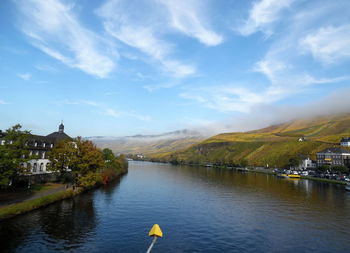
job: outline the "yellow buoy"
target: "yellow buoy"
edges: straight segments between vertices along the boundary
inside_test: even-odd
[[[163,236],[163,232],[161,230],[160,226],[158,224],[154,224],[152,228],[149,233],[149,236],[154,236],[161,237]]]

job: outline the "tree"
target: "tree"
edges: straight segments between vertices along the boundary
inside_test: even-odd
[[[112,178],[114,178],[121,174],[121,173],[126,172],[128,167],[128,163],[124,155],[119,155],[121,156],[117,157],[113,154],[112,150],[106,148],[102,150],[102,151],[105,164],[104,166],[104,170],[102,174],[103,179],[104,177],[104,181],[107,180],[107,181]]]
[[[103,169],[104,165],[104,159],[103,154],[92,142],[87,140],[85,141],[78,137],[74,141],[70,141],[66,140],[59,142],[56,146],[52,151],[50,155],[50,159],[52,163],[51,170],[56,171],[63,173],[70,170],[77,184],[85,187],[89,186],[93,186],[100,178],[99,172]]]
[[[300,164],[300,159],[296,157],[291,157],[288,161],[288,166],[294,168],[298,167]]]
[[[55,145],[49,154],[49,158],[51,162],[51,166],[50,166],[49,170],[53,171],[58,172],[62,175],[70,169],[71,163],[75,160],[78,153],[78,151],[75,143],[71,141],[66,140],[62,140]]]
[[[348,173],[349,171],[350,170],[346,167],[342,165],[336,165],[338,166],[333,166],[332,165],[331,170],[334,171],[341,173]]]
[[[247,167],[248,165],[248,161],[247,160],[243,158],[244,159],[239,160],[241,161],[239,162],[241,167]]]
[[[318,167],[317,166],[317,170],[322,171],[320,172],[325,172],[330,169],[330,166],[328,165],[322,165]]]
[[[29,131],[21,131],[21,125],[18,124],[10,128],[5,131],[4,144],[0,146],[0,187],[4,188],[9,186],[14,178],[19,174],[25,172],[23,164],[29,160],[29,151],[25,147],[31,135]]]

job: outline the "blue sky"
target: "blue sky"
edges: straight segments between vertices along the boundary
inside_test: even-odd
[[[292,110],[305,111],[318,105],[334,106],[344,110],[349,104],[340,103],[333,105],[335,100],[348,100],[350,73],[350,2],[346,0],[320,0],[316,1],[296,0],[109,0],[102,1],[33,0],[3,0],[0,4],[0,130],[18,123],[38,134],[46,134],[55,130],[62,119],[69,134],[86,136],[99,135],[116,136],[157,133],[192,127],[214,127],[217,131],[244,130],[244,121],[239,128],[235,122],[263,115],[265,119],[273,119]]]

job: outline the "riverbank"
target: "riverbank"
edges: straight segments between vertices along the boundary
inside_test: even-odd
[[[258,173],[272,175],[277,175],[277,173],[272,170],[274,169],[258,168],[252,168],[246,169],[234,167],[216,166],[211,166],[215,168],[229,169],[233,169],[238,171],[254,173]],[[347,182],[343,181],[336,180],[332,179],[321,178],[308,176],[301,176],[300,179],[304,179],[321,182],[335,184],[343,185],[347,185]],[[196,164],[196,165],[191,164],[185,164],[187,165],[192,166],[209,167],[205,165]]]
[[[345,185],[348,183],[344,181],[335,180],[331,179],[322,178],[307,176],[301,176],[300,179],[304,179],[321,182],[328,183],[336,184]],[[274,172],[270,169],[265,169],[261,170],[257,169],[249,169],[248,172],[256,173],[260,173],[272,175],[276,175],[278,174]]]
[[[85,188],[81,187],[70,188],[62,187],[53,191],[49,188],[46,189],[39,192],[35,195],[22,201],[14,201],[16,202],[11,204],[0,206],[0,221],[11,218],[15,216],[29,212],[36,209],[41,208],[56,202],[66,199],[71,198],[86,191],[94,189],[103,185],[100,181],[99,183],[92,187]],[[121,172],[114,177],[110,181],[116,180],[122,176],[127,173],[127,170]]]
[[[0,221],[4,220],[5,219],[11,218],[17,215],[21,214],[40,208],[48,205],[57,201],[73,197],[74,196],[84,191],[81,189],[74,189],[76,190],[70,189],[67,190],[65,189],[58,191],[58,192],[46,195],[37,197],[37,198],[26,200],[22,202],[7,205],[0,208]],[[45,192],[41,193],[44,194]]]

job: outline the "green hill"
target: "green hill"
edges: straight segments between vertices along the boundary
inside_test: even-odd
[[[303,157],[308,156],[314,160],[317,152],[327,147],[338,145],[341,138],[350,136],[350,114],[342,114],[342,115],[319,117],[308,119],[300,119],[277,125],[271,126],[266,128],[248,132],[224,133],[212,137],[188,148],[183,150],[170,153],[159,154],[153,157],[158,160],[163,161],[172,161],[182,163],[193,163],[197,164],[214,163],[230,165],[248,162],[249,165],[262,166],[285,166],[291,157]],[[305,137],[305,141],[299,142],[300,137]]]

